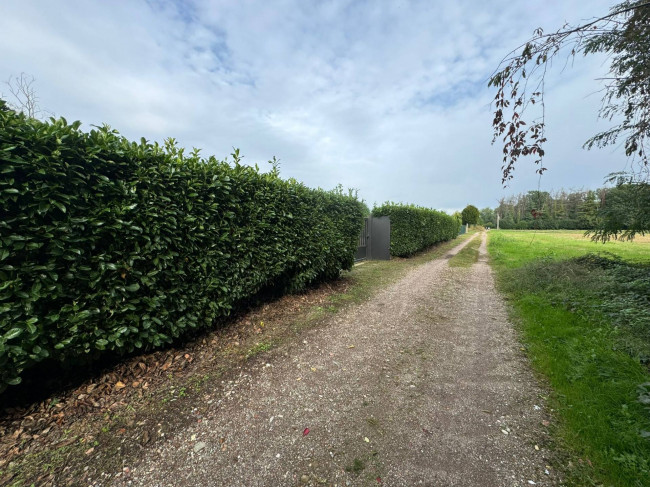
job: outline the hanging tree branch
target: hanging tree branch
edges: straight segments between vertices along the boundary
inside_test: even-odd
[[[488,85],[496,87],[497,93],[494,99],[493,144],[500,138],[503,142],[502,184],[512,179],[516,163],[520,157],[532,156],[540,174],[546,170],[543,164],[546,125],[544,87],[548,66],[554,57],[569,49],[567,61],[580,53],[584,55],[600,52],[609,54],[611,61],[608,78],[604,79],[604,94],[598,116],[609,121],[623,119],[618,124],[586,141],[584,145],[587,149],[615,144],[619,138],[623,138],[626,156],[643,168],[648,168],[648,142],[650,135],[650,1],[628,0],[612,8],[609,14],[576,27],[566,24],[556,32],[546,35],[540,27],[535,31],[532,38],[506,55],[490,78]],[[523,119],[529,110],[537,108],[526,123]]]

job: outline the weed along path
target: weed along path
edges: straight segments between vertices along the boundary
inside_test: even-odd
[[[297,342],[282,345],[262,360],[253,360],[205,402],[195,405],[201,420],[172,433],[168,440],[142,452],[144,457],[107,482],[117,485],[162,486],[295,486],[300,485],[363,486],[508,486],[555,485],[560,481],[548,465],[546,418],[541,392],[525,361],[487,263],[484,233],[460,245],[443,257],[421,265],[365,303],[333,315],[327,325],[305,332]]]

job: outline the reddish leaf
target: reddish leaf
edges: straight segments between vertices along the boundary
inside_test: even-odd
[[[309,428],[305,428],[303,432],[303,436],[305,436],[309,434],[310,430]]]

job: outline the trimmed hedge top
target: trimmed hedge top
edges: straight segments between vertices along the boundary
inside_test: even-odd
[[[48,357],[58,359],[95,356],[105,350],[122,353],[161,346],[192,329],[210,326],[239,303],[268,287],[292,292],[317,281],[338,276],[341,270],[352,266],[362,219],[362,204],[354,198],[309,188],[293,180],[283,181],[277,175],[239,164],[236,150],[234,167],[213,157],[202,159],[195,150],[189,157],[170,140],[164,145],[131,142],[106,127],[86,133],[79,130],[80,122],[69,124],[62,118],[43,123],[12,111],[0,100],[0,351],[0,393],[7,385],[19,383],[23,370]]]
[[[439,211],[412,205],[386,203],[381,206],[374,208],[372,212],[373,216],[390,216],[391,224],[391,236],[390,251],[392,256],[407,257],[436,243],[452,239],[458,236],[460,225],[455,218]]]

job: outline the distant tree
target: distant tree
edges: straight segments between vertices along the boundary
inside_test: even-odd
[[[578,208],[578,220],[583,228],[593,228],[597,224],[598,208],[598,204],[595,191],[587,191],[582,202]]]
[[[462,224],[477,224],[479,220],[480,216],[479,210],[473,205],[468,205],[463,209],[461,213],[462,219]]]
[[[524,219],[531,220],[536,220],[542,218],[548,218],[549,216],[551,205],[551,194],[545,191],[534,190],[532,191],[528,191],[525,197],[525,203],[526,207]]]
[[[487,207],[480,210],[480,218],[479,220],[482,225],[492,227],[496,227],[496,215],[494,210],[488,207]]]
[[[601,188],[601,189],[585,191],[581,190],[569,192],[562,190],[552,193],[534,190],[503,198],[499,201],[499,205],[495,210],[500,216],[500,228],[505,229],[570,229],[595,230],[600,223],[599,212],[607,198],[608,191],[612,188]],[[480,210],[483,216],[484,210]]]
[[[22,73],[18,76],[10,76],[5,84],[8,88],[11,98],[6,100],[9,107],[17,112],[22,112],[30,118],[41,118],[52,115],[49,111],[41,109],[38,97],[34,87],[35,81],[35,77]],[[6,98],[1,93],[0,98]]]
[[[606,241],[612,238],[616,239],[631,240],[638,234],[644,235],[650,232],[650,184],[643,182],[620,181],[617,186],[608,190],[597,214],[598,221],[596,230],[590,232],[594,240]]]

